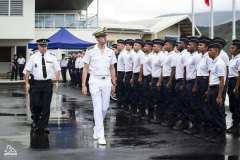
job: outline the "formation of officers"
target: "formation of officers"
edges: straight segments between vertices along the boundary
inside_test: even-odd
[[[225,142],[225,135],[226,131],[231,134],[238,135],[240,132],[240,99],[239,95],[240,83],[240,40],[233,40],[229,50],[230,56],[223,49],[226,44],[225,40],[218,37],[211,39],[205,36],[199,37],[181,37],[179,41],[169,38],[164,40],[158,39],[144,41],[140,39],[133,40],[131,39],[123,40],[119,39],[112,47],[117,57],[117,91],[118,105],[123,108],[131,112],[133,115],[158,122],[163,126],[171,127],[175,130],[181,130],[188,134],[206,138],[211,141],[218,142]],[[232,126],[226,130],[225,109],[224,103],[227,92],[229,96],[229,105],[232,116]]]
[[[82,51],[78,52],[73,52],[69,54],[69,58],[68,56],[67,58],[65,54],[62,54],[62,58],[60,62],[61,70],[61,72],[63,83],[66,83],[67,81],[67,71],[69,71],[70,79],[71,79],[70,84],[72,86],[77,87],[81,87],[82,74],[84,63],[83,61],[84,53],[85,52]]]

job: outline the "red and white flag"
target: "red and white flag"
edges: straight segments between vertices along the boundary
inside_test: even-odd
[[[210,6],[210,4],[209,0],[204,0],[206,5],[209,6]]]

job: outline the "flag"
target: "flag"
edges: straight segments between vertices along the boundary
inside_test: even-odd
[[[209,0],[204,0],[206,5],[209,6],[210,6],[210,4]]]

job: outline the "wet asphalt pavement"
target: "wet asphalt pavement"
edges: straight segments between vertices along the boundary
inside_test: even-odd
[[[181,132],[171,130],[171,129],[162,127],[158,124],[154,124],[134,117],[123,110],[118,108],[112,103],[105,121],[105,131],[107,142],[107,146],[100,146],[92,139],[93,127],[93,113],[90,97],[82,97],[79,89],[74,89],[65,87],[61,87],[58,91],[54,93],[52,105],[54,113],[49,125],[50,131],[50,149],[46,150],[34,150],[29,148],[29,141],[30,123],[27,117],[26,100],[24,96],[22,86],[20,85],[0,85],[0,160],[65,160],[156,160],[223,160],[227,159],[232,160],[237,160],[240,153],[240,142],[239,138],[234,137],[227,135],[227,144],[214,144],[198,138],[187,135]],[[11,145],[16,151],[18,155],[3,155],[7,145]],[[228,125],[231,124],[228,113],[227,121]],[[60,114],[64,118],[58,118],[58,114]]]

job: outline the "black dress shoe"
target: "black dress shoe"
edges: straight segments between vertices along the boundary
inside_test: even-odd
[[[178,120],[180,121],[177,121],[175,125],[174,125],[172,129],[175,130],[182,130],[184,127],[184,122],[182,120]]]
[[[36,129],[31,129],[30,138],[30,148],[35,149],[48,149],[49,147],[49,141],[48,134],[45,133],[45,129],[41,129],[40,128]]]
[[[197,126],[193,125],[193,126],[189,128],[184,130],[184,133],[191,135],[193,135],[199,133],[199,128]]]
[[[233,125],[229,128],[228,128],[226,132],[230,134],[231,134],[236,127],[236,126]]]
[[[238,126],[236,126],[232,128],[231,133],[233,136],[240,136],[240,127]]]
[[[166,120],[164,121],[160,124],[164,127],[174,127],[172,126],[176,123],[174,121]]]
[[[49,128],[45,128],[44,130],[46,134],[50,134],[50,132]]]

